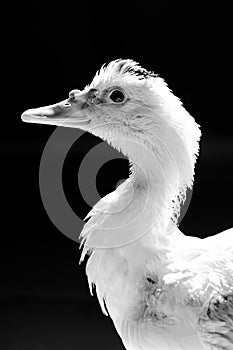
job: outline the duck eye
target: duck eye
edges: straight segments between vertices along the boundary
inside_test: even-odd
[[[112,101],[116,103],[120,103],[124,101],[125,97],[122,91],[118,90],[113,90],[109,96],[109,97]]]

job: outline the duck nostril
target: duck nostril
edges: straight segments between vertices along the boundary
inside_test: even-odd
[[[72,105],[68,102],[64,102],[66,103],[63,103],[63,107],[68,108],[72,107],[70,106]]]

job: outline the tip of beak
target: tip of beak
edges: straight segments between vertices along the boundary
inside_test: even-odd
[[[35,109],[30,109],[25,111],[21,116],[22,121],[27,122],[32,122],[36,120],[34,119],[45,119],[48,117],[53,115],[54,114],[52,110],[48,108],[37,108]]]

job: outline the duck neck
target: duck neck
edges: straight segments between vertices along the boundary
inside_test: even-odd
[[[144,190],[149,189],[152,201],[156,205],[164,206],[164,214],[167,218],[176,222],[179,215],[180,207],[180,203],[184,201],[187,187],[192,183],[192,172],[190,160],[184,144],[177,134],[173,133],[170,138],[165,135],[166,144],[162,138],[156,138],[153,132],[146,137],[139,139],[125,139],[114,142],[114,146],[127,156],[131,165],[130,169],[131,171],[130,180],[135,188],[139,190]]]

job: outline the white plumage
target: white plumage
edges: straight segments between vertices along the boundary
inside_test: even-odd
[[[101,137],[128,157],[131,163],[131,173],[129,178],[112,193],[100,200],[88,215],[89,219],[81,233],[83,249],[81,260],[90,252],[86,270],[91,291],[94,284],[103,313],[110,315],[127,350],[228,350],[233,349],[233,228],[209,238],[203,239],[183,235],[177,226],[181,203],[185,200],[186,189],[192,187],[196,157],[199,149],[200,129],[194,120],[184,108],[179,99],[175,97],[161,78],[147,71],[131,60],[116,60],[100,70],[94,78],[91,84],[82,91],[72,90],[69,99],[55,105],[26,111],[22,117],[24,121],[81,128]]]

